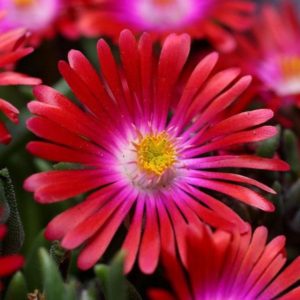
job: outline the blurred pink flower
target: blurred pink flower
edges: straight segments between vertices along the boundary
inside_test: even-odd
[[[15,29],[0,34],[0,86],[15,85],[35,85],[41,82],[39,79],[29,77],[23,74],[11,71],[11,66],[15,64],[18,60],[27,55],[33,51],[33,49],[29,47],[26,47],[25,43],[27,38],[26,30],[22,29]],[[12,122],[17,123],[18,121],[18,110],[12,105],[3,99],[0,98],[0,111],[4,113]],[[0,143],[6,144],[10,142],[11,136],[2,122],[0,122]]]
[[[258,227],[252,234],[251,230],[244,234],[236,233],[232,235],[227,232],[220,230],[213,233],[207,226],[199,226],[196,232],[195,228],[188,228],[185,242],[186,252],[186,273],[180,264],[176,257],[164,250],[162,258],[164,264],[166,275],[174,292],[170,293],[164,290],[154,289],[150,291],[150,300],[228,300],[233,299],[244,300],[269,300],[273,299],[284,300],[295,300],[300,299],[300,287],[294,287],[290,289],[300,278],[300,257],[296,258],[291,264],[284,268],[287,259],[285,251],[285,236],[279,236],[267,243],[268,233],[266,227]]]
[[[189,33],[193,39],[208,39],[219,50],[228,52],[234,49],[236,43],[231,31],[240,32],[250,28],[253,21],[253,15],[255,8],[254,2],[250,0],[141,0],[89,0],[90,8],[86,10],[82,16],[80,23],[81,28],[85,34],[93,36],[103,34],[117,39],[121,29],[128,28],[137,34],[146,31],[158,38],[163,38],[170,33]],[[95,5],[90,5],[93,1]]]
[[[284,124],[288,125],[290,121],[280,115],[280,110],[293,106],[300,106],[300,24],[296,8],[291,1],[283,1],[278,7],[274,5],[264,5],[260,14],[256,22],[251,35],[237,37],[238,45],[236,52],[232,57],[226,57],[226,61],[242,67],[245,73],[253,75],[255,81],[254,90],[269,108],[273,109],[277,116]]]

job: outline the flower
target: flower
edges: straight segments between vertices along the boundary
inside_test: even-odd
[[[166,251],[162,257],[167,277],[175,294],[159,289],[150,290],[150,300],[212,300],[244,299],[251,300],[269,300],[273,299],[288,300],[300,299],[300,287],[284,292],[300,279],[300,256],[282,271],[287,259],[285,252],[285,236],[278,236],[267,244],[268,230],[262,226],[257,228],[253,233],[249,231],[243,235],[236,233],[232,235],[227,232],[220,230],[213,233],[207,226],[200,226],[198,232],[191,228],[187,230],[186,239],[187,256],[186,275],[175,257]]]
[[[239,32],[244,31],[252,26],[253,16],[255,8],[254,2],[247,0],[235,0],[233,1],[221,0],[117,0],[93,0],[94,4],[86,7],[82,14],[80,25],[84,34],[93,36],[103,34],[117,38],[122,29],[128,28],[137,33],[145,31],[151,32],[155,37],[162,38],[172,32],[181,33],[189,33],[193,38],[198,39],[207,38],[219,51],[229,52],[235,48],[235,40],[229,30]]]
[[[27,122],[28,129],[46,141],[31,141],[27,147],[31,153],[45,159],[58,162],[73,163],[73,169],[49,171],[32,175],[24,183],[25,190],[34,192],[35,200],[41,203],[54,203],[89,191],[93,191],[84,201],[60,214],[49,223],[46,229],[46,238],[52,240],[62,240],[61,245],[67,249],[73,249],[81,245],[86,245],[77,259],[80,269],[87,269],[94,265],[104,252],[118,229],[127,217],[130,225],[122,248],[127,252],[126,271],[130,270],[137,257],[142,271],[146,273],[153,272],[158,262],[161,245],[166,243],[175,251],[177,244],[180,254],[184,254],[183,229],[188,223],[198,226],[202,220],[214,226],[230,229],[237,227],[241,231],[247,230],[245,223],[233,210],[209,194],[209,190],[217,191],[243,202],[266,211],[274,211],[274,205],[260,195],[244,185],[249,185],[274,194],[272,189],[253,179],[233,173],[209,170],[232,167],[272,170],[288,170],[287,164],[277,158],[267,159],[249,155],[237,155],[218,151],[227,150],[232,146],[264,140],[276,134],[274,126],[259,126],[273,116],[270,110],[262,109],[241,113],[227,119],[222,118],[223,111],[234,102],[247,87],[251,79],[248,75],[240,78],[238,69],[229,69],[215,74],[213,70],[219,55],[213,53],[204,58],[194,69],[184,86],[180,81],[180,75],[190,52],[190,37],[186,34],[179,35],[171,34],[164,41],[159,58],[155,58],[152,40],[148,34],[143,34],[138,43],[130,31],[126,30],[120,34],[119,43],[122,67],[118,67],[110,49],[104,40],[99,40],[97,48],[101,70],[100,77],[82,53],[73,49],[69,54],[69,63],[61,61],[58,68],[79,101],[77,105],[50,87],[40,85],[33,90],[37,100],[29,103],[29,110],[36,115]]]
[[[22,267],[24,263],[24,260],[22,256],[17,254],[12,254],[10,255],[0,256],[0,278],[11,275],[12,274]],[[6,226],[2,224],[0,224],[0,241],[4,238],[6,231]],[[1,289],[1,285],[0,283],[0,287]]]
[[[40,79],[32,78],[22,74],[8,70],[9,67],[17,62],[18,60],[32,52],[33,49],[24,45],[27,38],[26,30],[22,29],[17,29],[9,31],[0,34],[0,86],[15,85],[23,84],[26,85],[33,85],[40,84]],[[12,122],[17,123],[18,121],[18,110],[12,105],[3,99],[0,98],[0,111],[4,113]],[[0,143],[6,144],[10,142],[11,136],[2,122],[0,122]]]
[[[62,33],[65,37],[73,39],[79,37],[79,32],[76,25],[77,11],[83,9],[85,5],[84,0],[2,0],[0,3],[0,11],[2,10],[6,12],[6,16],[0,23],[0,31],[22,27],[33,33],[30,40],[32,44],[39,44],[43,38],[53,38],[57,32]]]
[[[265,4],[252,31],[252,35],[246,37],[241,35],[238,39],[238,46],[236,50],[236,63],[244,69],[245,73],[253,75],[256,81],[256,93],[265,101],[266,105],[272,109],[277,113],[281,108],[285,108],[292,105],[300,106],[300,87],[299,83],[300,77],[300,48],[299,44],[300,32],[300,26],[297,15],[297,9],[292,5],[291,1],[283,1],[281,5],[277,7]]]

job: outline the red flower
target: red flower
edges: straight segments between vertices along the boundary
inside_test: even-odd
[[[78,262],[80,268],[89,269],[102,255],[125,218],[130,218],[130,225],[123,246],[127,252],[126,271],[130,270],[137,257],[142,271],[148,273],[153,272],[157,264],[161,245],[167,244],[175,252],[176,247],[184,256],[183,231],[188,223],[197,226],[203,221],[215,226],[230,229],[237,227],[241,231],[247,230],[244,221],[230,208],[209,194],[209,190],[217,191],[245,203],[266,211],[274,211],[274,205],[248,187],[252,186],[274,194],[272,189],[248,177],[219,170],[228,167],[248,168],[268,170],[288,170],[287,164],[278,159],[267,159],[249,155],[223,154],[219,151],[238,145],[264,140],[277,133],[273,126],[260,126],[272,117],[272,111],[264,109],[241,113],[226,119],[222,118],[223,111],[238,99],[250,82],[250,76],[240,78],[238,69],[230,69],[216,73],[212,72],[219,57],[215,52],[204,58],[193,71],[185,84],[181,83],[180,76],[190,51],[190,39],[188,35],[169,35],[164,42],[158,59],[154,54],[152,42],[148,34],[143,34],[138,43],[129,31],[123,31],[119,41],[122,67],[118,68],[110,49],[104,40],[100,40],[97,47],[101,69],[101,78],[81,52],[72,50],[69,54],[69,63],[60,62],[59,69],[79,101],[78,105],[48,86],[35,87],[34,92],[37,100],[29,103],[29,109],[35,116],[27,122],[28,129],[47,141],[30,142],[27,148],[33,154],[52,161],[74,163],[76,169],[51,171],[33,175],[27,179],[24,186],[29,191],[34,192],[35,198],[39,203],[52,203],[70,198],[89,191],[93,191],[83,202],[57,216],[46,228],[46,237],[51,240],[62,240],[62,246],[71,250],[85,243]]]
[[[252,34],[246,37],[241,35],[238,39],[239,45],[236,51],[235,59],[237,64],[241,66],[247,74],[253,75],[256,81],[256,85],[255,89],[260,99],[264,100],[267,106],[276,112],[280,109],[293,105],[300,106],[300,88],[299,84],[300,76],[300,48],[299,44],[300,34],[300,25],[297,13],[297,8],[292,5],[291,1],[282,1],[281,5],[277,7],[269,5],[264,6],[253,29]],[[289,120],[283,120],[284,124],[289,123]],[[278,118],[282,119],[282,115]]]
[[[90,6],[90,9],[87,8],[82,15],[81,21],[81,27],[84,33],[88,35],[98,35],[103,34],[117,38],[119,34],[124,28],[128,28],[137,33],[145,31],[151,32],[156,37],[161,38],[173,32],[180,33],[189,33],[193,38],[198,39],[208,38],[219,50],[228,52],[235,48],[235,40],[228,30],[224,28],[228,28],[232,31],[240,32],[250,28],[253,20],[253,15],[255,8],[255,4],[249,0],[235,0],[231,1],[223,0],[105,0],[89,0],[95,4]]]
[[[0,21],[0,32],[18,28],[25,28],[32,33],[30,39],[31,44],[36,45],[40,43],[45,38],[52,38],[59,32],[68,38],[74,39],[79,37],[79,32],[77,24],[77,19],[79,12],[87,6],[88,2],[85,0],[9,0],[0,0],[0,11],[5,11],[7,16]]]
[[[24,43],[26,39],[27,35],[25,30],[21,29],[17,29],[0,34],[0,86],[15,85],[23,84],[24,85],[35,85],[40,83],[40,80],[35,78],[31,78],[25,75],[7,70],[11,65],[15,64],[18,60],[32,52],[33,49],[25,46]],[[0,111],[4,113],[12,122],[17,123],[18,121],[18,110],[13,106],[11,104],[0,98]],[[6,144],[10,142],[11,136],[2,122],[0,122],[0,143]]]
[[[186,243],[187,252],[186,257],[186,274],[181,267],[177,259],[169,253],[163,251],[163,260],[167,277],[171,284],[174,294],[166,291],[157,289],[150,291],[150,300],[219,300],[232,299],[265,300],[277,299],[284,300],[293,300],[300,299],[300,287],[285,291],[300,279],[300,257],[296,258],[292,263],[283,270],[282,269],[286,262],[285,245],[285,236],[280,236],[267,243],[268,230],[264,227],[258,227],[253,234],[249,232],[243,235],[236,233],[232,235],[222,230],[213,233],[207,226],[199,226],[200,232],[191,229],[187,230]]]
[[[1,256],[0,257],[0,278],[11,275],[23,266],[24,261],[23,257],[17,254],[11,254],[13,255]],[[5,235],[6,231],[6,229],[5,225],[1,224],[0,227],[0,241],[2,240]],[[1,288],[1,283],[0,285],[0,290]]]

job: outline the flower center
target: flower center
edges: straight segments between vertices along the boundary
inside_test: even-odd
[[[296,56],[292,56],[290,57],[286,57],[282,58],[280,62],[279,62],[282,75],[282,83],[277,86],[278,93],[281,95],[298,94],[300,91],[300,57]]]
[[[159,5],[163,6],[164,5],[169,5],[173,3],[175,1],[173,0],[152,0],[152,1],[154,5]]]
[[[196,18],[196,14],[198,17],[198,9],[199,7],[194,4],[194,0],[139,0],[133,2],[136,2],[132,11],[135,18],[146,28],[144,29],[159,31],[170,30],[174,28],[181,28],[183,24],[189,23]]]
[[[290,77],[299,76],[300,74],[300,57],[296,56],[292,56],[294,57],[284,57],[281,61],[281,68],[284,76],[286,77]]]
[[[35,3],[37,1],[35,0],[12,0],[13,3],[17,6],[22,7],[26,7],[31,5]]]
[[[144,171],[151,174],[161,175],[176,162],[176,152],[173,144],[170,139],[169,135],[165,132],[162,132],[154,136],[153,134],[147,135],[136,145],[137,153],[137,158],[138,166]]]

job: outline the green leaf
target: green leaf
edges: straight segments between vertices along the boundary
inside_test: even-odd
[[[97,45],[98,39],[92,38],[82,38],[81,40],[81,44],[84,50],[84,52],[93,65],[97,67],[98,63],[97,51],[95,51]]]
[[[100,281],[102,284],[104,294],[107,294],[107,282],[108,274],[110,270],[111,269],[107,266],[102,264],[99,264],[94,267],[94,271],[96,275],[100,280]]]
[[[17,272],[13,277],[10,282],[7,288],[7,291],[4,300],[14,300],[21,299],[19,300],[26,299],[27,299],[27,294],[28,292],[24,276],[23,275],[21,272]]]
[[[76,294],[76,281],[74,280],[70,281],[69,283],[65,284],[64,300],[73,300],[77,299]]]
[[[71,163],[62,162],[55,164],[53,166],[54,171],[55,170],[74,170],[83,169],[83,166],[79,164],[75,163]]]
[[[256,151],[256,154],[262,157],[271,158],[274,156],[279,146],[280,142],[280,133],[281,131],[279,126],[277,126],[278,133],[275,136],[264,141],[259,143],[259,146]]]
[[[9,253],[15,253],[20,249],[23,244],[24,240],[24,232],[23,227],[18,210],[17,205],[14,188],[10,177],[7,169],[2,169],[0,172],[0,185],[1,197],[0,201],[4,207],[9,208],[9,212],[8,217],[6,221],[6,224],[8,228],[8,233],[5,237],[4,241],[2,245],[2,253],[6,254]]]
[[[294,133],[291,130],[287,129],[284,132],[283,136],[284,144],[284,153],[286,161],[290,164],[291,170],[291,171],[297,175],[300,175],[300,159],[298,149],[298,143],[297,138]]]
[[[107,296],[108,300],[125,300],[126,298],[126,291],[125,278],[123,274],[124,266],[124,254],[123,252],[119,252],[115,257],[112,262],[110,267],[110,271],[107,276]]]
[[[44,233],[42,230],[37,237],[35,239],[30,248],[32,248],[27,256],[26,263],[24,269],[24,273],[26,278],[29,291],[34,291],[35,289],[42,290],[43,286],[43,282],[41,270],[41,267],[39,263],[37,263],[37,258],[39,250],[39,249],[43,247],[48,248],[50,243],[44,238]]]
[[[58,268],[56,264],[44,248],[40,248],[38,252],[39,264],[40,262],[41,267],[43,282],[43,291],[47,300],[64,300],[64,283],[62,278],[59,272]]]
[[[36,166],[37,170],[42,172],[52,170],[52,165],[48,162],[45,160],[39,158],[35,158],[34,161],[34,165]]]
[[[95,266],[94,269],[96,275],[100,280],[103,285],[105,297],[106,300],[127,300],[127,289],[125,276],[123,275],[124,265],[124,252],[119,252],[114,258],[111,263],[109,267],[101,264]]]

